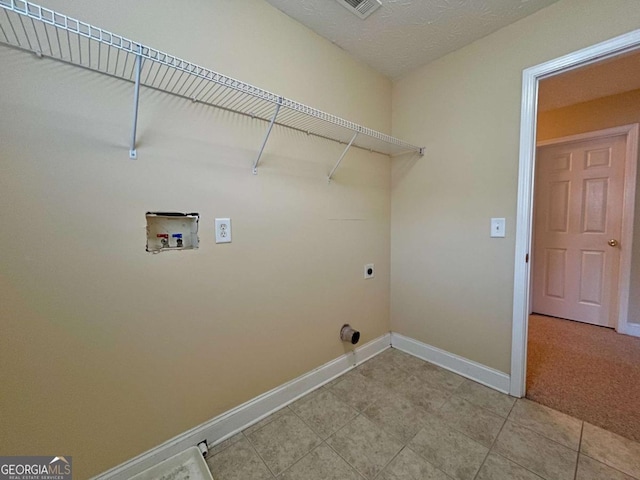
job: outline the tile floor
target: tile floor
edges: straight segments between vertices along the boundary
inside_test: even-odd
[[[640,480],[640,445],[592,425],[524,399],[517,400],[394,349],[389,349],[362,365],[213,448],[210,452],[207,461],[215,480],[374,480],[635,480]]]

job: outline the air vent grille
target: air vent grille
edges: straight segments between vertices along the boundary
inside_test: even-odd
[[[380,0],[335,0],[342,5],[350,11],[362,19],[366,18],[370,15],[377,9],[381,6]]]

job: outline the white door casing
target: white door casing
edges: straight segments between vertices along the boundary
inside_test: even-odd
[[[530,271],[528,259],[531,244],[533,193],[533,173],[536,143],[536,130],[538,83],[540,79],[566,71],[616,55],[640,48],[640,29],[638,29],[597,44],[532,67],[523,70],[520,133],[518,190],[515,255],[512,340],[510,379],[510,394],[521,398],[526,392],[526,383],[527,327],[530,308]],[[618,331],[640,336],[640,327],[626,323],[626,310],[628,303],[628,294],[622,291],[620,305],[622,306],[618,322]],[[627,127],[631,139],[635,132],[636,142],[628,141],[628,148],[633,149],[637,158],[637,126]],[[630,271],[625,271],[626,264],[631,265],[629,260],[622,251],[621,266],[621,278],[629,279]],[[622,240],[630,238],[629,226],[623,222]],[[625,198],[625,207],[629,199]]]
[[[536,161],[535,187],[533,267],[533,288],[532,311],[536,313],[615,328],[617,323],[619,270],[620,261],[626,151],[626,135],[607,136],[605,132],[592,132],[577,139],[558,139],[539,144]]]

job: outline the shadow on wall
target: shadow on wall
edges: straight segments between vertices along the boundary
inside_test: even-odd
[[[417,152],[412,152],[410,153],[404,154],[393,158],[391,164],[391,187],[393,188],[400,183],[409,172],[410,172],[421,157]]]

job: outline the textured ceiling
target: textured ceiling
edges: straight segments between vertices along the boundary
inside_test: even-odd
[[[266,0],[281,11],[338,45],[354,57],[393,79],[399,78],[406,73],[464,46],[557,1],[553,0],[381,0],[382,6],[364,21],[360,19],[334,0]]]
[[[544,111],[554,109],[603,97],[640,89],[640,50],[634,52],[614,57],[561,74],[540,81],[539,96],[539,110]]]

